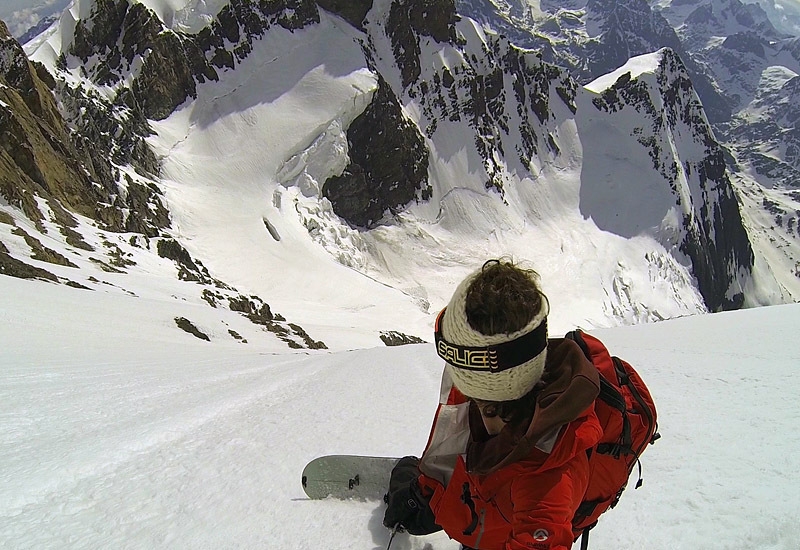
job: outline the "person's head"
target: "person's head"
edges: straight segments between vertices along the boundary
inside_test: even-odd
[[[548,301],[540,287],[538,274],[530,269],[525,269],[508,260],[488,260],[480,269],[466,277],[456,289],[447,307],[442,313],[437,324],[437,351],[447,362],[447,368],[456,387],[466,396],[476,401],[483,411],[492,412],[505,419],[511,416],[512,402],[518,402],[532,390],[542,377],[546,359]]]

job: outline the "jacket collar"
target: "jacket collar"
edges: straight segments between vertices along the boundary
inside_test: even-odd
[[[485,475],[496,471],[508,465],[531,456],[536,448],[544,454],[542,460],[549,454],[562,427],[580,417],[593,403],[599,392],[599,373],[574,341],[562,338],[549,340],[546,366],[542,379],[532,391],[537,392],[536,407],[533,415],[515,424],[508,424],[497,436],[488,436],[475,403],[470,404],[470,439],[467,449],[467,467],[470,472]]]

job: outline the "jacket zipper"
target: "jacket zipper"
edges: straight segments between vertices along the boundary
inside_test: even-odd
[[[482,507],[479,520],[479,529],[477,538],[475,544],[476,547],[480,547],[480,543],[485,529],[485,512],[487,511]]]

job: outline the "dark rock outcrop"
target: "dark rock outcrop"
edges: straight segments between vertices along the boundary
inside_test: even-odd
[[[8,249],[0,241],[0,275],[11,276],[24,279],[37,279],[46,280],[52,282],[58,282],[59,280],[57,276],[43,269],[35,267],[20,260],[10,255]]]
[[[380,333],[380,337],[384,344],[389,347],[396,346],[425,343],[425,341],[418,337],[412,335],[408,335],[397,331],[385,331]]]
[[[403,86],[406,87],[418,79],[420,72],[420,53],[419,36],[429,37],[438,42],[455,42],[455,23],[457,19],[454,0],[426,0],[422,2],[411,0],[394,0],[391,5],[386,27],[387,33],[391,41],[396,63],[401,72]]]
[[[339,15],[355,27],[362,28],[362,24],[367,14],[373,5],[373,0],[317,0],[317,4],[323,9],[334,14]]]
[[[199,339],[206,341],[211,341],[208,335],[204,333],[198,328],[188,319],[184,317],[176,317],[174,320],[177,326],[182,330],[194,336]]]
[[[396,97],[384,81],[380,81],[371,103],[365,111],[354,120],[347,131],[350,162],[343,174],[327,179],[322,188],[323,195],[331,201],[335,213],[353,225],[366,228],[376,225],[387,210],[394,210],[404,206],[415,199],[426,200],[430,197],[430,185],[428,181],[428,150],[415,124],[405,118]]]

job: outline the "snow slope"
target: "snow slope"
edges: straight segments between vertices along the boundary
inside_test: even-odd
[[[441,364],[430,344],[333,352],[277,352],[269,342],[203,342],[158,321],[170,312],[168,303],[135,299],[0,276],[0,489],[0,540],[4,547],[19,549],[60,548],[281,548],[314,549],[386,548],[389,533],[381,526],[382,502],[308,501],[300,487],[300,473],[307,460],[327,452],[387,455],[419,454],[424,446],[437,400]],[[624,550],[725,549],[794,549],[800,533],[795,517],[800,503],[800,441],[796,427],[800,344],[795,336],[800,306],[793,304],[596,331],[614,352],[635,364],[650,386],[659,408],[661,440],[644,454],[644,486],[627,491],[618,507],[606,514],[592,534],[592,547]],[[456,549],[457,545],[441,534],[416,539],[402,534],[391,544],[394,549]]]

